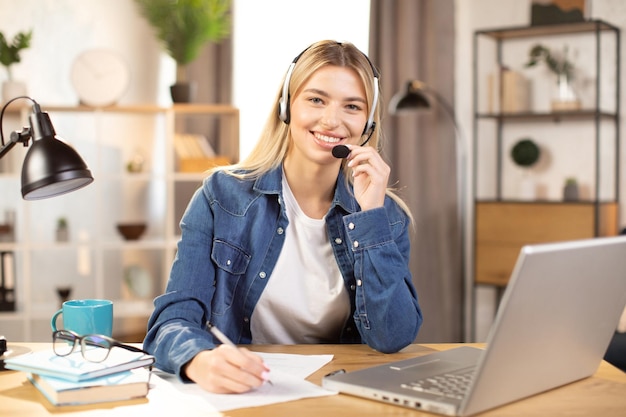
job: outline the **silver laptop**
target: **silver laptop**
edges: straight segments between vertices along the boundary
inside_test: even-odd
[[[590,376],[596,372],[617,326],[620,315],[626,304],[626,237],[621,236],[546,244],[529,245],[522,248],[489,334],[485,350],[466,346],[356,371],[323,377],[322,386],[344,393],[425,411],[454,416],[468,416]]]

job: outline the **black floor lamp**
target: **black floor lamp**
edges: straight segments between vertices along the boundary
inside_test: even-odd
[[[433,97],[444,111],[452,123],[455,130],[456,170],[457,194],[457,212],[459,227],[459,239],[461,259],[461,273],[464,285],[465,335],[466,342],[473,341],[474,335],[473,287],[471,280],[471,275],[466,273],[466,246],[465,235],[467,219],[466,210],[466,190],[467,186],[464,176],[466,172],[467,152],[463,134],[457,121],[452,106],[437,92],[421,81],[411,80],[406,83],[406,87],[394,95],[389,104],[389,112],[394,115],[398,115],[431,108],[429,97]]]

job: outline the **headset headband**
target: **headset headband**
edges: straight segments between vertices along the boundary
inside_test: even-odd
[[[291,77],[296,64],[300,58],[310,47],[308,47],[295,57],[289,67],[286,74],[279,103],[279,119],[288,125],[290,122],[290,103],[289,86]],[[362,134],[365,135],[369,130],[373,130],[375,127],[374,117],[377,104],[379,97],[379,73],[367,55],[360,51],[371,67],[374,77],[374,95],[372,105],[368,119]],[[337,42],[340,46],[341,42]]]

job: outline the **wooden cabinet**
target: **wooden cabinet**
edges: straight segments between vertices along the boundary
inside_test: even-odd
[[[528,244],[613,235],[619,232],[619,190],[620,168],[619,152],[620,76],[620,30],[606,21],[592,20],[580,23],[524,27],[515,27],[476,31],[474,37],[474,121],[473,140],[474,152],[473,183],[475,202],[474,283],[506,287],[521,246]],[[575,110],[557,111],[548,104],[532,100],[520,108],[503,103],[502,71],[514,68],[523,74],[530,47],[539,43],[556,48],[566,45],[580,57],[574,63],[585,67],[580,78],[585,78],[582,106]],[[546,158],[541,168],[531,174],[537,179],[546,181],[545,193],[529,200],[522,199],[514,190],[520,169],[511,164],[509,152],[513,143],[523,137],[538,138]],[[586,193],[577,201],[564,201],[561,189],[566,177],[576,175],[585,185]],[[531,74],[538,79],[550,77],[548,70]],[[535,97],[544,92],[534,89]]]
[[[49,106],[41,104],[42,110],[48,112],[58,135],[76,148],[88,165],[95,179],[92,184],[78,191],[50,199],[28,202],[21,199],[19,170],[26,150],[13,149],[0,174],[0,190],[3,196],[0,206],[0,218],[5,210],[15,213],[15,237],[13,242],[0,241],[0,251],[13,253],[17,301],[15,312],[0,312],[0,332],[9,340],[50,341],[50,317],[59,306],[56,288],[67,286],[72,288],[71,298],[105,298],[114,300],[114,336],[122,338],[145,330],[146,322],[152,311],[152,299],[164,290],[179,237],[178,223],[192,193],[199,187],[204,176],[202,172],[216,162],[236,162],[239,157],[239,110],[230,106],[195,104],[166,107],[145,105],[100,108]],[[178,132],[202,134],[216,152],[216,158],[191,170],[180,171],[180,161],[175,151],[174,140]],[[115,228],[118,222],[144,222],[148,227],[139,240],[125,241]],[[30,109],[5,115],[4,128],[15,130],[26,122]],[[69,226],[69,240],[58,242],[55,233],[58,218],[65,218]],[[144,162],[138,172],[129,172],[128,163],[139,157]]]
[[[478,202],[476,206],[476,268],[475,283],[505,287],[522,246],[526,244],[552,242],[614,235],[617,228],[616,220],[618,207],[616,203],[597,204],[591,203],[530,203],[508,202]],[[600,219],[600,230],[596,233],[595,218]]]

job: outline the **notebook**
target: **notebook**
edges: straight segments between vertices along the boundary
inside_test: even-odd
[[[141,352],[133,352],[119,348],[113,348],[105,361],[96,363],[87,361],[83,358],[79,348],[72,353],[62,357],[56,355],[52,348],[39,351],[22,355],[5,360],[5,368],[25,372],[63,379],[74,382],[78,382],[113,374],[128,370],[152,365],[155,361],[155,357]]]
[[[616,328],[620,315],[626,304],[626,236],[621,236],[525,246],[521,250],[488,336],[485,350],[466,346],[351,372],[324,376],[322,386],[344,393],[425,411],[454,416],[468,416],[591,376],[597,370]],[[442,375],[458,375],[460,381],[467,380],[468,386],[463,395],[446,385],[441,386]]]
[[[138,368],[80,382],[72,382],[67,380],[35,374],[28,374],[28,378],[37,389],[55,406],[74,405],[118,401],[146,397],[149,390],[150,371],[144,368]]]

